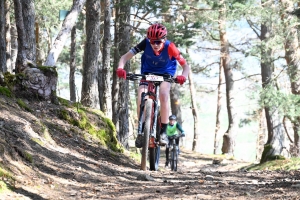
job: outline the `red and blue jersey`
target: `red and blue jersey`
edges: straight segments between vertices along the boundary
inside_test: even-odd
[[[168,49],[170,42],[168,39],[164,44],[164,47],[162,51],[161,51],[159,55],[155,55],[149,41],[147,39],[146,41],[146,47],[143,54],[141,58],[141,73],[143,74],[148,73],[165,74],[169,74],[173,76],[175,75],[177,64],[176,59],[173,57],[170,58],[168,53]]]
[[[148,39],[144,39],[143,41],[133,48],[132,47],[131,51],[134,55],[142,51],[144,51],[144,52],[141,58],[141,73],[143,74],[147,73],[166,74],[171,74],[173,77],[176,71],[177,65],[176,59],[178,61],[181,66],[186,63],[185,59],[182,57],[179,51],[174,44],[168,40],[164,43],[164,46],[161,52],[160,51],[158,55],[155,55],[150,43]]]

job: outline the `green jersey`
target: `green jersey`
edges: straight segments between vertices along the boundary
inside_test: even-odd
[[[167,135],[168,136],[172,136],[178,134],[177,127],[177,123],[176,121],[172,127],[169,123],[167,126],[167,131],[166,129]]]

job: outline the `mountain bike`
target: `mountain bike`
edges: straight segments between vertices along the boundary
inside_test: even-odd
[[[139,115],[138,126],[138,134],[144,135],[143,136],[142,156],[141,161],[141,170],[147,170],[147,165],[146,167],[147,162],[148,150],[149,152],[149,162],[151,171],[155,171],[157,167],[155,164],[156,159],[156,149],[158,145],[157,139],[159,139],[159,133],[157,130],[158,119],[159,105],[159,91],[160,83],[164,81],[172,83],[176,83],[176,79],[169,75],[148,74],[146,75],[139,74],[127,73],[127,80],[135,81],[136,80],[144,80],[148,82],[148,87],[147,85],[148,91],[146,92],[142,92],[141,97],[140,111]],[[144,122],[144,127],[142,126]]]
[[[168,135],[169,142],[170,140],[169,145],[169,163],[171,167],[172,172],[173,171],[177,171],[178,158],[179,154],[179,148],[177,144],[176,143],[176,139],[184,136],[181,134],[175,134],[177,135],[169,136]]]

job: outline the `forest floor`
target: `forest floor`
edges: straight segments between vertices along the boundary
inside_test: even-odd
[[[164,166],[165,161],[164,148],[162,148],[159,171],[139,171],[139,164],[129,152],[117,153],[101,146],[82,134],[80,129],[57,117],[54,111],[63,105],[54,105],[48,102],[26,102],[32,112],[26,111],[19,106],[16,99],[8,98],[0,95],[0,199],[7,200],[16,199],[20,200],[27,199],[39,200],[48,199],[54,200],[79,199],[147,199],[242,199],[300,199],[300,170],[285,171],[281,170],[272,171],[268,170],[248,171],[243,168],[252,164],[246,162],[222,158],[219,164],[213,164],[215,159],[221,159],[211,155],[204,155],[181,148],[180,158],[177,173]],[[44,134],[46,129],[48,133],[48,137]]]

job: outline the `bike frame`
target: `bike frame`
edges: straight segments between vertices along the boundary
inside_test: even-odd
[[[144,113],[145,101],[147,101],[147,99],[149,99],[153,100],[153,111],[151,119],[152,119],[151,126],[151,133],[150,135],[156,138],[157,123],[159,107],[159,90],[161,82],[162,81],[145,81],[148,83],[147,92],[142,92],[141,97],[140,111],[139,115],[138,126],[138,134],[142,134],[142,129]],[[141,79],[138,77],[140,77],[145,80],[145,75],[128,73],[127,76],[129,80],[136,80]],[[176,82],[176,80],[170,76],[168,75],[163,75],[164,81],[171,82]],[[162,75],[158,75],[161,76],[163,76]]]
[[[138,134],[142,134],[146,135],[144,139],[144,144],[142,152],[142,156],[141,167],[142,170],[146,170],[147,153],[149,149],[150,155],[149,159],[150,163],[150,170],[157,170],[158,166],[156,165],[159,160],[159,151],[160,149],[156,142],[157,134],[157,127],[159,107],[159,91],[161,82],[165,81],[168,82],[176,82],[176,79],[175,79],[169,75],[162,75],[148,74],[150,75],[135,74],[127,73],[127,79],[132,80],[137,80],[141,79],[148,83],[147,92],[142,92],[141,95],[140,110],[138,124]],[[145,122],[147,121],[147,127],[145,123],[145,131],[143,129],[143,123],[145,117]]]
[[[148,83],[148,91],[146,92],[142,92],[141,97],[140,111],[138,129],[138,133],[141,134],[142,132],[142,126],[144,114],[145,101],[149,100],[147,99],[152,99],[153,101],[153,110],[151,118],[152,119],[151,124],[151,131],[150,135],[149,148],[155,148],[156,146],[156,141],[155,143],[156,135],[156,131],[159,103],[158,99],[159,97],[159,87],[160,83],[158,82],[147,81]],[[145,97],[149,96],[148,97],[148,98]]]

